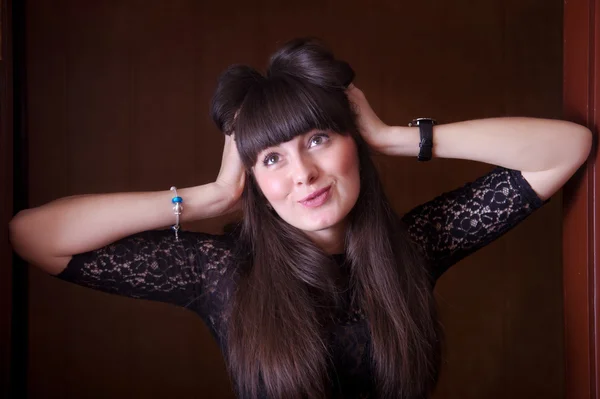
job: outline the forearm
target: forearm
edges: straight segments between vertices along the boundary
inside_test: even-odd
[[[171,202],[173,194],[170,190],[156,192],[122,193],[77,196],[60,199],[39,207],[22,211],[14,217],[10,224],[11,241],[16,252],[26,260],[42,266],[51,262],[51,258],[64,258],[80,253],[96,249],[135,233],[164,227],[174,224],[175,220]],[[224,197],[223,192],[212,183],[206,185],[178,190],[178,194],[184,199],[184,210],[181,216],[181,222],[217,216],[227,210],[231,203],[231,198]]]
[[[445,124],[434,126],[433,135],[433,157],[445,158],[466,159],[492,164],[523,171],[542,171],[575,164],[581,164],[587,156],[592,136],[587,128],[570,122],[555,120],[528,118],[514,118],[510,117],[475,120]],[[419,149],[419,128],[399,127],[390,127],[385,129],[383,144],[386,148],[385,153],[394,155],[417,156]]]

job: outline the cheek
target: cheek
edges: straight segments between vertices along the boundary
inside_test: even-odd
[[[353,164],[349,164],[345,170],[346,184],[347,195],[352,202],[353,207],[359,195],[360,189],[360,174],[357,161],[352,163]]]
[[[338,166],[339,173],[344,176],[351,179],[358,179],[359,175],[359,171],[358,160],[355,154],[348,154],[344,156]]]
[[[289,189],[285,183],[284,180],[273,175],[265,176],[255,175],[258,184],[264,195],[269,202],[275,202],[282,199],[286,198],[289,191]]]
[[[359,191],[360,187],[360,181],[359,162],[355,147],[352,145],[346,145],[340,153],[336,167],[338,175],[343,177],[346,182],[349,186],[348,189],[351,191]]]

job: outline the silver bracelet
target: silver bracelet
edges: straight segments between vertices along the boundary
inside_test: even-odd
[[[176,241],[178,239],[178,232],[180,228],[180,216],[183,211],[183,199],[177,194],[177,190],[175,186],[172,186],[169,190],[174,191],[175,196],[172,198],[173,210],[176,217],[176,223],[171,227],[174,232]]]

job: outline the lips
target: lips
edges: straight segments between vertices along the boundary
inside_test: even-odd
[[[329,197],[330,190],[331,186],[328,186],[324,188],[316,191],[307,196],[298,202],[305,206],[310,207],[316,207],[321,205],[326,202]]]

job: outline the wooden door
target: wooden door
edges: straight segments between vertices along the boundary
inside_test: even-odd
[[[599,293],[600,275],[598,271],[598,246],[600,242],[600,228],[598,218],[600,207],[598,163],[597,156],[597,131],[600,112],[599,106],[600,82],[600,0],[575,0],[565,2],[564,11],[564,108],[566,118],[590,127],[595,135],[595,143],[592,155],[586,164],[564,189],[563,250],[566,380],[565,388],[568,399],[598,398],[600,393],[598,386],[600,373],[599,356],[599,329],[600,302]]]

